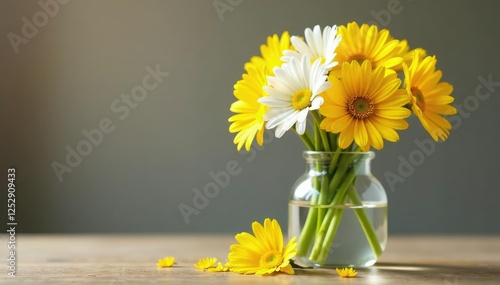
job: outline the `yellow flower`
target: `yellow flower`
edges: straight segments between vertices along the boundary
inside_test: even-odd
[[[265,126],[264,115],[268,107],[256,101],[260,98],[267,95],[262,88],[267,84],[266,73],[266,67],[261,65],[248,67],[248,73],[244,74],[242,79],[235,84],[234,96],[239,100],[233,103],[230,108],[230,112],[237,113],[228,119],[231,124],[228,130],[232,133],[237,133],[233,141],[237,146],[238,151],[245,145],[245,149],[249,151],[251,147],[254,137],[259,145],[263,145]]]
[[[276,33],[272,36],[268,36],[267,41],[267,45],[263,44],[260,48],[261,54],[263,56],[253,56],[249,62],[244,65],[246,71],[251,67],[255,67],[260,65],[266,67],[269,71],[270,75],[274,75],[273,70],[274,67],[281,66],[283,62],[281,59],[284,50],[288,50],[293,49],[290,44],[290,36],[288,32],[284,31],[280,39]]]
[[[419,61],[423,60],[427,55],[426,50],[422,48],[416,48],[405,53],[403,57],[403,62],[410,66],[412,62],[415,55],[418,57]],[[403,71],[403,67],[401,65],[401,70],[399,71]]]
[[[221,262],[218,262],[218,263],[217,267],[208,268],[208,271],[213,272],[226,272],[230,269],[228,267],[224,266],[223,266]]]
[[[171,256],[160,259],[156,265],[161,268],[171,267],[175,262],[175,258]]]
[[[344,268],[340,269],[336,268],[338,275],[344,278],[351,278],[356,276],[357,274],[357,272],[352,268]]]
[[[405,81],[404,85],[408,93],[411,94],[411,108],[427,131],[435,141],[442,140],[446,140],[449,135],[452,126],[442,115],[453,115],[457,113],[457,110],[449,104],[453,102],[454,98],[450,96],[453,90],[453,86],[446,82],[440,82],[443,73],[435,68],[437,61],[435,57],[428,56],[421,60],[416,52],[411,65],[403,64],[405,77]]]
[[[274,75],[273,69],[284,64],[281,59],[284,50],[294,50],[290,43],[290,38],[289,33],[285,30],[280,38],[276,34],[267,38],[267,45],[263,44],[260,48],[262,56],[255,56],[251,58],[251,61],[245,64],[245,69],[247,73],[243,74],[242,80],[239,80],[234,87],[234,95],[238,100],[231,105],[230,110],[236,114],[229,118],[230,125],[229,132],[237,134],[233,141],[237,146],[239,151],[244,144],[246,151],[250,150],[253,140],[256,139],[257,143],[262,146],[265,129],[263,117],[267,110],[267,106],[260,104],[257,100],[262,97],[267,95],[263,90],[263,86],[267,85],[267,75]]]
[[[340,63],[331,70],[338,78],[341,74],[342,63],[356,61],[361,64],[365,60],[370,61],[372,68],[375,69],[381,66],[385,67],[386,73],[395,73],[394,69],[400,65],[403,59],[400,54],[401,51],[406,49],[405,45],[407,41],[399,41],[392,38],[388,30],[384,29],[379,31],[376,25],[370,25],[364,24],[360,27],[356,22],[352,22],[345,26],[339,26],[339,34],[343,37],[335,52],[337,53],[335,60]]]
[[[333,86],[326,91],[325,102],[320,108],[320,113],[325,116],[320,125],[322,129],[335,133],[340,133],[338,141],[339,146],[344,149],[350,146],[353,141],[364,151],[368,151],[372,145],[376,149],[382,149],[384,144],[383,139],[394,142],[400,139],[395,130],[402,130],[407,128],[408,124],[404,119],[411,115],[410,111],[403,106],[409,102],[409,97],[404,89],[398,89],[401,83],[396,74],[385,74],[384,67],[379,67],[373,70],[370,61],[364,61],[361,67],[356,60],[351,63],[344,63],[342,67],[342,79],[338,79],[334,76],[328,77]]]
[[[214,266],[217,261],[217,258],[202,258],[197,262],[198,263],[193,265],[198,269],[202,269],[201,270],[210,268]]]
[[[277,220],[266,218],[263,226],[258,222],[253,222],[252,227],[254,235],[244,232],[236,235],[235,237],[239,244],[233,244],[230,248],[231,251],[228,256],[229,261],[227,264],[231,271],[246,274],[253,274],[260,275],[271,274],[277,272],[283,272],[289,274],[295,274],[290,261],[297,253],[295,237],[291,239],[285,247],[283,247],[283,235],[279,224]]]
[[[403,58],[403,60],[400,64],[393,68],[396,72],[402,72],[403,68],[402,63],[404,62],[409,65],[410,65],[413,60],[414,55],[416,52],[418,56],[421,60],[427,56],[426,50],[422,48],[416,48],[412,50],[410,50],[410,46],[408,44],[406,40],[400,40],[397,46],[398,52],[397,51],[397,56],[399,56]]]

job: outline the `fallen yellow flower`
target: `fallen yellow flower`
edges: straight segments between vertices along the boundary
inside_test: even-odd
[[[199,259],[198,263],[194,264],[194,265],[197,269],[201,269],[202,270],[207,269],[212,267],[216,264],[217,260],[217,258],[201,258],[203,259]]]
[[[229,268],[224,266],[223,266],[221,262],[218,262],[218,263],[217,267],[208,268],[208,271],[213,272],[225,272],[229,271]]]
[[[357,272],[352,268],[344,268],[340,269],[336,268],[338,275],[344,278],[351,278],[356,276],[357,274]]]
[[[163,268],[170,267],[175,263],[175,258],[171,256],[161,259],[160,258],[157,264],[156,264],[159,268]]]

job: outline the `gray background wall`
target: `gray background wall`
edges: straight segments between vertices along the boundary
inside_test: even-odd
[[[497,1],[429,1],[394,0],[372,1],[256,1],[245,0],[189,1],[75,0],[59,5],[59,11],[52,16],[15,51],[8,37],[9,32],[23,36],[23,17],[43,23],[42,9],[38,1],[1,0],[0,5],[0,118],[1,134],[0,150],[1,172],[6,177],[7,167],[16,167],[18,230],[25,232],[231,232],[247,230],[251,221],[273,216],[286,225],[288,192],[295,178],[303,172],[305,165],[300,152],[305,148],[292,132],[279,139],[268,140],[263,150],[255,152],[255,156],[237,152],[228,131],[229,106],[234,100],[232,93],[233,84],[241,77],[244,62],[257,53],[268,35],[288,30],[293,34],[302,34],[305,27],[375,21],[389,29],[394,37],[407,39],[412,47],[423,47],[438,57],[438,67],[444,71],[444,79],[454,85],[456,102],[463,110],[454,120],[455,128],[447,143],[435,145],[435,150],[392,188],[384,177],[387,172],[397,174],[401,159],[417,158],[418,145],[414,141],[427,139],[428,135],[414,118],[408,131],[403,132],[400,143],[388,143],[373,162],[374,173],[387,188],[390,205],[390,231],[394,233],[500,233],[500,195],[498,180],[500,101],[500,84],[481,89],[479,94],[490,93],[490,98],[478,100],[476,90],[482,77],[500,83],[500,47],[498,13],[500,5]],[[65,164],[66,145],[74,149],[85,138],[81,131],[94,129],[107,117],[114,128],[85,158],[59,181],[52,167],[54,161]],[[193,206],[194,188],[201,189],[214,180],[210,175],[227,168],[228,164],[240,170],[208,205],[186,223],[178,208],[181,203]],[[170,74],[125,116],[120,96],[141,85],[147,66],[154,67]],[[0,201],[1,220],[6,219],[6,183],[4,178]],[[229,10],[219,14],[213,5],[231,5]]]

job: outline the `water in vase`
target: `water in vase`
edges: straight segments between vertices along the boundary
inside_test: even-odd
[[[314,239],[312,240],[307,256],[297,256],[297,262],[306,266],[312,266],[333,267],[344,266],[361,267],[373,265],[377,259],[367,239],[359,221],[355,213],[355,209],[363,209],[368,217],[375,231],[382,250],[385,248],[387,240],[387,204],[370,203],[365,201],[363,206],[356,206],[350,205],[340,206],[343,210],[341,221],[333,240],[328,250],[328,255],[324,264],[309,260],[309,255],[314,244]],[[311,207],[309,202],[292,201],[289,205],[289,237],[297,236],[299,239],[301,231]],[[322,208],[327,210],[327,205]]]

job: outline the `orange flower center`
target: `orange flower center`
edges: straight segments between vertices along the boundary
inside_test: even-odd
[[[354,118],[359,119],[364,119],[369,117],[373,114],[374,110],[374,105],[370,99],[365,97],[354,97],[349,100],[349,101],[347,105],[348,107],[348,111]]]

